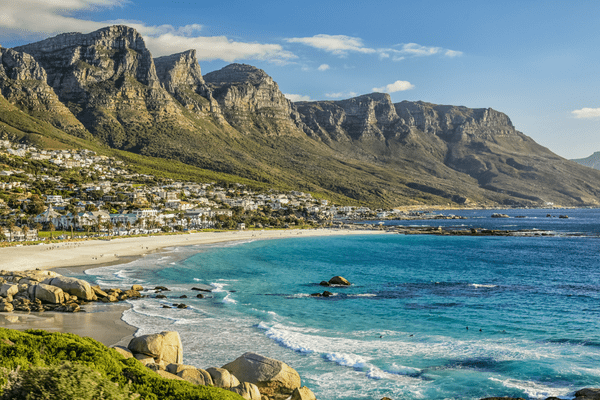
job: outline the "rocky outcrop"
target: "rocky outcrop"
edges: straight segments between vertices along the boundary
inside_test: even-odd
[[[259,389],[261,393],[271,399],[280,400],[285,399],[291,395],[295,389],[300,388],[300,377],[296,371],[283,362],[253,353],[245,353],[234,361],[223,366],[223,368],[229,371],[241,381],[255,384]]]
[[[155,66],[158,78],[162,86],[180,102],[184,106],[191,111],[202,114],[206,114],[210,112],[214,117],[220,117],[221,113],[218,103],[212,98],[212,92],[205,83],[201,73],[201,69],[197,59],[195,50],[188,50],[188,51],[154,59]]]
[[[585,388],[580,390],[575,393],[575,400],[600,400],[600,388]]]
[[[133,353],[146,355],[153,358],[158,363],[162,362],[167,363],[182,363],[183,359],[183,351],[180,337],[177,332],[162,332],[157,334],[145,335],[133,338],[128,345],[128,349]]]
[[[94,300],[96,296],[89,283],[83,280],[75,278],[60,276],[56,276],[58,277],[49,278],[43,281],[43,283],[49,285],[57,287],[61,289],[65,292],[87,301]]]
[[[253,130],[269,135],[276,135],[298,133],[297,121],[299,117],[289,100],[285,97],[271,77],[262,70],[246,64],[232,64],[219,70],[206,74],[204,80],[212,91],[212,95],[218,103],[223,115],[227,122],[242,132],[247,133]]]

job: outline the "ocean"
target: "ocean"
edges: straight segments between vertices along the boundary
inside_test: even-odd
[[[86,277],[104,286],[125,288],[138,283],[149,289],[161,285],[169,288],[166,299],[156,299],[153,289],[144,291],[149,297],[129,302],[133,305],[122,318],[145,334],[174,329],[180,333],[184,348],[184,362],[201,368],[219,367],[250,351],[284,361],[298,371],[304,385],[312,389],[319,400],[391,399],[476,399],[492,396],[510,396],[541,400],[551,396],[571,399],[577,389],[600,386],[600,210],[502,210],[512,218],[489,218],[494,211],[450,211],[468,218],[463,220],[385,221],[385,224],[497,229],[540,229],[539,237],[472,237],[388,234],[261,240],[174,248],[124,264],[87,270]],[[340,274],[353,284],[349,287],[321,287],[318,283]],[[209,284],[213,291],[200,300],[191,287]],[[327,290],[335,294],[329,298],[309,295]],[[186,309],[162,308],[180,303],[190,306]]]

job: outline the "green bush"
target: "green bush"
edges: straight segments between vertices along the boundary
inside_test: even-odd
[[[113,400],[132,399],[128,386],[121,386],[111,381],[92,368],[77,363],[63,362],[63,363],[46,367],[35,367],[25,370],[18,369],[8,374],[7,381],[1,400],[71,400],[75,399],[82,400]]]
[[[117,352],[90,338],[84,338],[68,333],[51,333],[41,330],[28,330],[23,332],[15,330],[0,328],[0,364],[4,369],[4,373],[0,373],[0,385],[3,398],[26,399],[71,399],[88,398],[70,395],[68,390],[83,390],[87,387],[89,391],[106,389],[103,396],[112,396],[113,392],[109,392],[108,386],[112,385],[120,391],[114,392],[123,394],[122,399],[130,398],[126,393],[140,394],[142,400],[238,400],[242,397],[234,393],[218,388],[195,385],[185,381],[164,379],[133,358],[127,359]],[[64,390],[65,397],[10,397],[11,392],[30,386],[46,390],[57,390],[62,393],[62,388],[69,385],[69,379],[64,375],[74,371],[81,376],[86,375],[84,382]],[[97,382],[98,386],[91,386],[90,379]],[[96,397],[98,399],[111,399],[120,397]]]

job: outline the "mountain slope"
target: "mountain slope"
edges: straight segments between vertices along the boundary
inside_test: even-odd
[[[600,173],[559,157],[516,130],[507,116],[495,110],[404,101],[393,105],[388,94],[375,93],[341,101],[289,102],[272,78],[263,71],[248,65],[234,64],[202,76],[194,50],[153,59],[142,38],[134,29],[123,26],[112,26],[87,34],[65,34],[13,49],[0,49],[0,92],[5,100],[26,115],[52,125],[59,132],[97,143],[147,156],[160,157],[282,188],[318,192],[340,201],[390,206],[409,204],[527,205],[538,206],[548,203],[567,205],[600,205]]]
[[[600,169],[600,152],[595,152],[590,156],[585,158],[579,159],[574,159],[570,160],[573,161],[577,163],[587,167],[596,169]]]

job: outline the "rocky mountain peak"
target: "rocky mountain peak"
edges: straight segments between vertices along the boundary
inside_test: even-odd
[[[196,56],[196,50],[192,50],[187,51],[167,56],[156,58],[154,60],[155,67],[158,78],[165,89],[171,93],[173,93],[176,87],[183,85],[188,85],[192,86],[205,85],[205,83],[201,73],[201,69]]]
[[[0,48],[0,76],[5,75],[7,78],[15,80],[37,80],[46,82],[47,78],[46,72],[35,60],[31,55],[11,49]]]
[[[225,67],[220,70],[211,72],[205,75],[204,79],[208,83],[218,85],[247,83],[256,84],[264,82],[272,84],[274,83],[271,77],[262,70],[250,65],[234,63]]]
[[[77,33],[66,33],[34,43],[14,48],[15,50],[30,54],[48,72],[48,82],[55,90],[61,99],[74,102],[80,102],[84,97],[85,89],[102,82],[123,80],[128,77],[150,87],[160,87],[150,52],[146,47],[143,38],[135,29],[121,25],[114,25],[87,34]]]

